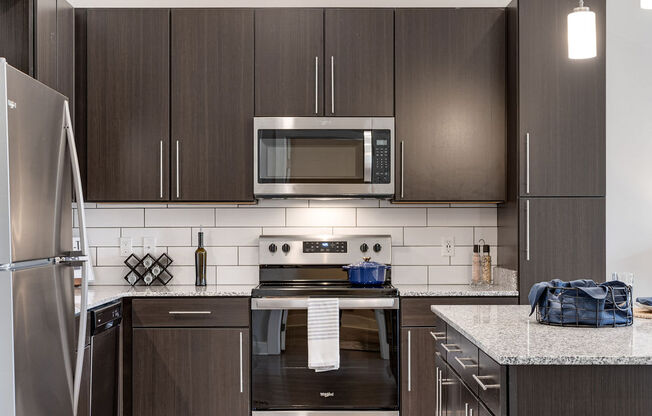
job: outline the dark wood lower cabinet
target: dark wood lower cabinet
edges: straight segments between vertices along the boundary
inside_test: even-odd
[[[249,414],[249,350],[249,330],[245,328],[136,328],[133,332],[133,416],[177,416],[181,415],[204,416],[226,415],[233,416],[244,416]]]
[[[434,364],[435,350],[435,343],[430,333],[436,331],[435,327],[416,327],[412,328],[402,328],[401,333],[401,416],[420,416],[434,414],[436,399],[436,388],[435,384],[436,372]]]
[[[90,391],[91,387],[91,348],[88,344],[84,349],[84,357],[82,374],[79,399],[77,408],[78,408],[77,416],[91,416],[91,395]]]

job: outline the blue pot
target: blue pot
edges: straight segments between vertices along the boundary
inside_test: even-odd
[[[390,266],[375,262],[371,262],[369,257],[365,257],[364,261],[354,264],[343,266],[343,269],[348,271],[348,277],[350,282],[355,285],[367,286],[382,285],[385,281],[385,276],[386,270],[390,269]]]

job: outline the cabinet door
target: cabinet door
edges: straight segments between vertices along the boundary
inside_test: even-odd
[[[605,196],[605,70],[605,0],[590,1],[589,7],[596,13],[597,21],[598,54],[596,58],[581,60],[568,59],[567,15],[576,4],[571,1],[529,0],[519,2],[519,90],[521,161],[521,195],[542,196]],[[529,166],[527,159],[527,138],[529,134]],[[529,168],[529,194],[527,187],[527,172]]]
[[[205,416],[223,415],[244,416],[249,414],[249,329],[187,328],[176,328],[154,329],[143,328],[133,330],[133,416],[175,416],[182,415]]]
[[[171,64],[172,186],[172,200],[187,201],[253,201],[253,71],[254,65],[253,46],[253,10],[215,9],[184,9],[172,11],[172,60]]]
[[[308,116],[323,115],[323,9],[280,8],[270,8],[255,10],[255,116]]]
[[[57,0],[57,90],[69,99],[70,105],[71,116],[75,115],[72,103],[74,96],[74,7],[64,0]]]
[[[34,0],[35,52],[35,78],[54,89],[57,89],[57,0]]]
[[[480,406],[479,401],[463,383],[460,387],[460,409],[461,411],[460,416],[478,416]]]
[[[555,198],[535,199],[520,200],[521,219],[520,232],[521,247],[519,276],[521,303],[528,303],[529,290],[534,283],[553,279],[572,280],[585,278],[600,281],[605,281],[605,198]]]
[[[434,327],[414,327],[410,328],[402,328],[401,334],[401,416],[418,416],[434,414],[436,406],[436,393],[435,341],[429,333],[435,331]]]
[[[450,367],[446,366],[446,369],[442,373],[441,387],[443,404],[442,409],[442,416],[467,416],[464,411],[465,407],[461,400],[461,391],[464,387],[461,381]]]
[[[501,201],[505,199],[505,15],[502,9],[467,9],[396,9],[396,75],[397,199],[411,201]]]
[[[326,97],[325,114],[332,116],[394,116],[394,18],[392,9],[326,9],[325,14],[325,63]]]
[[[169,11],[158,9],[89,9],[87,16],[87,191],[89,201],[159,201],[168,199],[169,189],[168,177],[169,159],[168,151],[169,127]]]
[[[15,68],[29,75],[33,75],[33,27],[32,22],[33,6],[33,2],[28,0],[16,0],[12,1],[4,1],[0,2],[0,56],[6,58],[8,63]]]
[[[91,385],[91,349],[90,345],[84,348],[84,354],[83,365],[80,388],[77,416],[91,416],[91,391],[90,393]]]

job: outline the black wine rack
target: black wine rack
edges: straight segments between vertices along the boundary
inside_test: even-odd
[[[173,260],[165,252],[156,259],[148,253],[141,258],[132,253],[123,263],[129,268],[129,272],[123,277],[131,286],[135,286],[140,283],[146,286],[150,286],[158,282],[163,285],[167,285],[173,277],[168,268],[172,264]]]

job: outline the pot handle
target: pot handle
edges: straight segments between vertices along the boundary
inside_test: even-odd
[[[345,270],[349,270],[351,267],[350,265],[346,265],[341,267],[343,268],[341,269]]]

